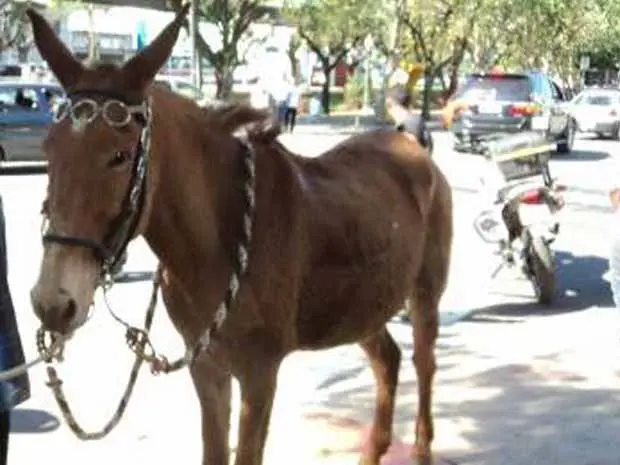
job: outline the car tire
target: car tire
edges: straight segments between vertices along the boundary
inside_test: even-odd
[[[6,152],[2,146],[0,144],[0,162],[2,162],[7,161],[7,157]]]
[[[563,140],[557,143],[556,151],[562,154],[566,154],[570,153],[573,147],[576,133],[576,122],[571,119],[568,123],[567,127],[562,137]]]

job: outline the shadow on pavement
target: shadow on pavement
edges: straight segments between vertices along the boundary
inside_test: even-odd
[[[59,426],[59,421],[57,417],[45,411],[34,409],[29,409],[17,408],[12,411],[11,418],[11,433],[46,433],[56,430]]]
[[[534,302],[502,303],[474,310],[472,314],[462,320],[479,322],[494,321],[493,316],[509,317],[548,316],[586,310],[592,307],[609,307],[614,305],[609,284],[602,276],[608,271],[608,263],[606,259],[596,256],[574,256],[571,252],[561,251],[556,251],[557,272],[556,276],[557,288],[557,297],[555,302],[551,307],[546,307]],[[499,322],[506,322],[504,319]]]
[[[620,427],[620,392],[602,383],[593,382],[571,367],[571,354],[548,353],[532,355],[527,361],[517,362],[495,357],[491,348],[481,352],[459,343],[452,344],[441,339],[438,348],[438,375],[434,390],[435,452],[444,462],[462,465],[530,465],[534,464],[601,465],[617,463],[617,432]],[[328,414],[331,426],[351,424],[347,429],[355,437],[346,448],[336,443],[331,453],[360,453],[372,419],[375,396],[375,384],[366,379],[363,383],[339,382],[340,386],[323,386],[329,390],[323,393],[323,401],[308,409],[307,419]],[[408,379],[400,384],[392,455],[399,455],[381,462],[386,465],[410,463],[401,460],[410,453],[417,407],[417,380]],[[608,366],[604,366],[608,384],[620,379],[620,375]],[[329,444],[330,436],[338,432],[332,427],[316,440]],[[520,338],[514,333],[501,343],[514,345]],[[411,368],[408,364],[408,350],[403,353],[403,373]]]
[[[447,452],[448,456],[459,464],[476,465],[501,463],[514,465],[549,464],[610,464],[617,460],[615,432],[620,428],[620,392],[609,389],[585,389],[578,386],[584,379],[574,373],[551,370],[540,372],[525,364],[511,364],[488,369],[469,378],[473,388],[488,392],[488,397],[480,399],[466,399],[441,406],[436,418],[460,418],[465,426],[460,434],[471,450]]]
[[[562,154],[554,155],[555,160],[560,161],[574,161],[591,162],[603,160],[610,157],[609,153],[600,151],[588,150],[574,150],[567,154]]]

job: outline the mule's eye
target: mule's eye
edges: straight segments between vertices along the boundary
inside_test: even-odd
[[[115,167],[119,166],[123,164],[131,158],[131,153],[128,151],[116,151],[111,159],[108,164],[109,167]]]

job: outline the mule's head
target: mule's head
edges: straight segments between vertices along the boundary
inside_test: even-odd
[[[32,9],[28,11],[37,48],[66,92],[67,100],[59,108],[42,147],[48,162],[49,185],[44,210],[49,226],[43,238],[44,250],[39,277],[31,292],[31,298],[35,312],[46,329],[60,333],[69,333],[85,322],[102,273],[119,259],[130,239],[140,231],[146,199],[145,185],[151,128],[149,89],[154,76],[169,57],[188,9],[188,4],[149,46],[121,66],[102,64],[87,67],[75,58],[42,16]]]

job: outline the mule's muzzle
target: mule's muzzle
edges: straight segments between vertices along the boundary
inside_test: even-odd
[[[78,313],[77,302],[68,291],[62,288],[58,288],[55,292],[49,292],[44,295],[38,286],[31,291],[31,300],[35,313],[42,323],[44,328],[49,331],[63,334],[68,334],[80,324],[77,320]]]

